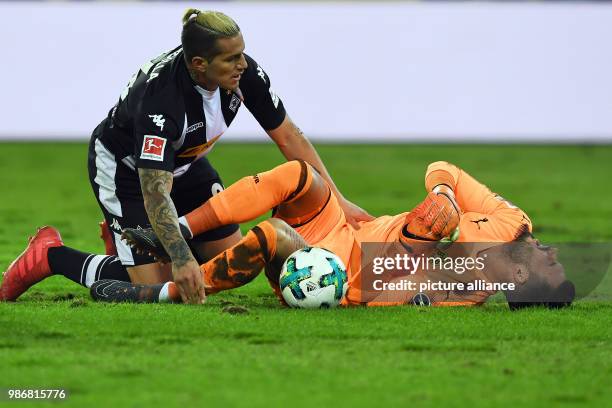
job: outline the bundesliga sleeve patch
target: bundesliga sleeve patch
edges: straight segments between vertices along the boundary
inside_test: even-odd
[[[140,159],[145,159],[159,161],[164,161],[164,152],[167,140],[163,138],[155,136],[149,135],[145,135],[144,138],[141,152]]]

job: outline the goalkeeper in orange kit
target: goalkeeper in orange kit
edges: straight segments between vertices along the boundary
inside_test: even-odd
[[[180,220],[186,238],[231,223],[242,223],[256,218],[273,208],[273,217],[250,230],[242,241],[201,266],[208,294],[241,286],[250,281],[264,269],[271,286],[279,297],[278,278],[282,264],[291,253],[308,245],[324,247],[336,253],[347,266],[349,288],[343,305],[367,304],[372,306],[409,303],[422,293],[407,291],[401,300],[385,301],[383,297],[370,296],[362,287],[363,258],[362,245],[371,242],[395,244],[409,250],[423,243],[437,244],[440,240],[459,243],[484,243],[479,254],[486,252],[496,259],[481,277],[486,281],[504,280],[515,284],[518,289],[504,294],[512,308],[542,303],[554,307],[570,304],[574,296],[574,287],[565,277],[563,266],[556,261],[556,250],[541,245],[531,234],[532,224],[527,214],[480,183],[460,168],[445,162],[436,162],[429,165],[425,176],[426,198],[411,211],[391,216],[382,216],[370,221],[359,223],[359,229],[348,224],[341,208],[326,182],[308,163],[293,160],[261,174],[243,178]],[[180,296],[173,282],[155,286],[122,284],[105,280],[92,286],[93,297],[102,300],[117,300],[117,293],[131,293],[132,300],[150,301],[167,300],[180,301]],[[429,293],[433,305],[474,305],[483,303],[494,291],[479,290],[459,293]],[[160,260],[167,260],[164,250],[152,230],[129,230],[124,230],[124,237],[133,245],[156,256]],[[524,250],[508,250],[503,243],[520,242]]]

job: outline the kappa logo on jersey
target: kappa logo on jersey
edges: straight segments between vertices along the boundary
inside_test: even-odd
[[[159,161],[163,161],[163,156],[167,140],[163,138],[155,136],[149,135],[145,135],[142,147],[140,158],[145,159]]]
[[[158,115],[149,115],[155,125],[159,127],[162,132],[165,122],[164,116],[160,114]]]
[[[258,66],[257,65],[258,76],[260,76],[263,81],[266,82],[265,74],[262,68]]]
[[[164,115],[149,115],[149,116],[155,125],[155,126],[159,126],[159,127],[163,133],[164,130],[164,123],[166,123],[166,119],[164,119]]]
[[[239,98],[234,94],[231,99],[230,102],[229,108],[232,112],[236,113],[237,110],[240,105],[241,102]]]
[[[122,228],[117,219],[115,218],[113,218],[113,222],[110,224],[110,228],[113,229],[118,232],[122,232]]]
[[[186,133],[189,133],[194,131],[200,128],[204,127],[204,123],[203,122],[199,122],[190,126],[186,129]]]
[[[275,108],[278,108],[279,100],[279,98],[270,88],[269,92],[271,96],[272,100],[273,103]]]

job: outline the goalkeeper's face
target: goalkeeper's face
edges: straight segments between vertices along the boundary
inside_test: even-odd
[[[513,271],[515,280],[520,284],[517,290],[508,297],[510,303],[516,302],[521,303],[525,306],[542,304],[554,307],[564,306],[572,302],[575,294],[573,284],[567,280],[564,268],[557,258],[557,249],[540,243],[537,239],[530,237],[523,243],[525,247],[523,259],[514,263]]]
[[[553,288],[557,287],[566,280],[565,271],[563,265],[557,261],[557,248],[541,244],[537,239],[531,237],[526,240],[528,245],[532,247],[529,258],[526,263],[530,273],[534,275],[547,285]]]

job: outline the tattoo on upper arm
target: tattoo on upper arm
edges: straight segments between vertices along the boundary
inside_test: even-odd
[[[193,258],[191,251],[180,232],[177,212],[170,196],[173,180],[173,174],[169,171],[150,169],[139,169],[138,171],[140,178],[141,187],[144,199],[145,208],[152,226],[176,267],[184,265]]]

